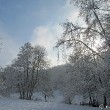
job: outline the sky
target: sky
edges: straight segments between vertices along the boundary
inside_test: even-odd
[[[59,38],[60,38],[63,32],[63,29],[60,24],[64,23],[67,20],[73,22],[73,23],[78,22],[78,9],[72,5],[70,5],[70,0],[0,0],[0,42],[2,43],[1,47],[0,58],[0,66],[5,66],[11,64],[12,61],[16,58],[19,51],[20,47],[24,45],[24,43],[29,42],[33,45],[33,46],[38,45],[44,46],[47,50],[48,54],[48,59],[51,60],[51,64],[52,66],[56,66],[58,64],[57,59],[57,53],[53,48],[55,45],[58,39]],[[63,64],[64,63],[62,59],[61,61],[60,59],[59,64]]]

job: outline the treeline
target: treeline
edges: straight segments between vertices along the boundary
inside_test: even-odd
[[[3,69],[1,69],[1,73],[0,82],[1,80],[0,87],[0,93],[5,96],[11,94],[15,93],[19,93],[19,98],[21,99],[32,100],[33,98],[33,94],[37,92],[41,92],[46,102],[47,100],[48,102],[47,97],[53,96],[53,91],[55,90],[59,90],[63,94],[65,103],[72,104],[72,100],[73,101],[75,96],[83,96],[86,101],[81,102],[82,105],[87,104],[91,106],[98,106],[103,103],[104,105],[105,106],[110,103],[110,72],[109,68],[110,64],[110,51],[109,49],[103,52],[102,51],[101,57],[102,55],[103,59],[93,54],[89,51],[85,55],[85,51],[83,49],[79,49],[69,56],[68,62],[67,64],[55,67],[49,68],[49,62],[48,62],[46,50],[42,47],[40,46],[32,47],[30,43],[25,43],[21,48],[16,59],[12,62],[12,64]]]
[[[49,71],[51,74],[51,81],[50,79],[53,88],[57,90],[60,90],[64,97],[64,102],[68,104],[72,104],[74,100],[75,96],[82,96],[83,98],[80,103],[82,105],[87,105],[95,107],[99,107],[100,104],[102,104],[105,106],[110,104],[110,65],[110,51],[109,49],[100,55],[105,59],[103,59],[101,58],[93,55],[91,52],[85,55],[83,52],[83,50],[79,52],[79,50],[75,52],[74,56],[73,54],[69,56],[69,62],[65,65],[60,66],[52,68],[51,71]],[[76,54],[78,55],[75,55]]]

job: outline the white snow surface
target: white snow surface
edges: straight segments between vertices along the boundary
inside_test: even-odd
[[[43,102],[35,101],[31,100],[33,101],[27,100],[14,99],[6,98],[0,98],[0,110],[101,110],[98,108],[84,106],[72,105],[58,103],[52,102]]]

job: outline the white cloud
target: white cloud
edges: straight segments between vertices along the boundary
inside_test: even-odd
[[[48,27],[44,26],[40,26],[34,29],[31,43],[34,45],[38,44],[43,46],[48,50],[50,50],[53,45],[54,45],[55,41],[55,37],[54,36]]]
[[[55,50],[53,50],[54,47],[57,41],[57,36],[59,36],[61,32],[60,33],[61,29],[60,26],[56,25],[52,26],[41,26],[37,27],[34,29],[32,37],[31,42],[33,46],[38,45],[44,46],[46,49],[48,53],[48,59],[52,60],[51,61],[52,66],[58,65],[57,64],[57,54]],[[58,64],[64,63],[60,61],[60,63]],[[58,30],[59,28],[59,32]]]
[[[68,19],[70,21],[74,23],[78,20],[78,16],[79,12],[77,8],[72,6],[68,1],[67,3],[66,1],[65,6],[62,6],[60,12],[59,10],[59,15],[61,16],[58,16],[59,22],[56,23],[56,22],[50,25],[51,24],[46,25],[42,25],[37,27],[33,30],[33,34],[31,40],[32,45],[34,45],[34,46],[39,44],[39,45],[43,46],[47,49],[48,53],[48,57],[51,61],[53,66],[58,65],[56,64],[62,64],[64,63],[62,58],[60,57],[59,63],[56,61],[58,61],[57,56],[57,55],[56,51],[53,50],[53,46],[54,48],[56,41],[57,43],[57,38],[61,37],[61,36],[63,32],[63,29],[59,24],[61,20],[63,24],[64,20]]]

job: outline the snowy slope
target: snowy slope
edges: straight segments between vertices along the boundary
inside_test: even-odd
[[[73,105],[61,104],[49,102],[43,102],[31,101],[25,100],[15,99],[1,98],[0,99],[0,110],[101,110],[98,108],[89,107],[83,106],[79,106]]]

